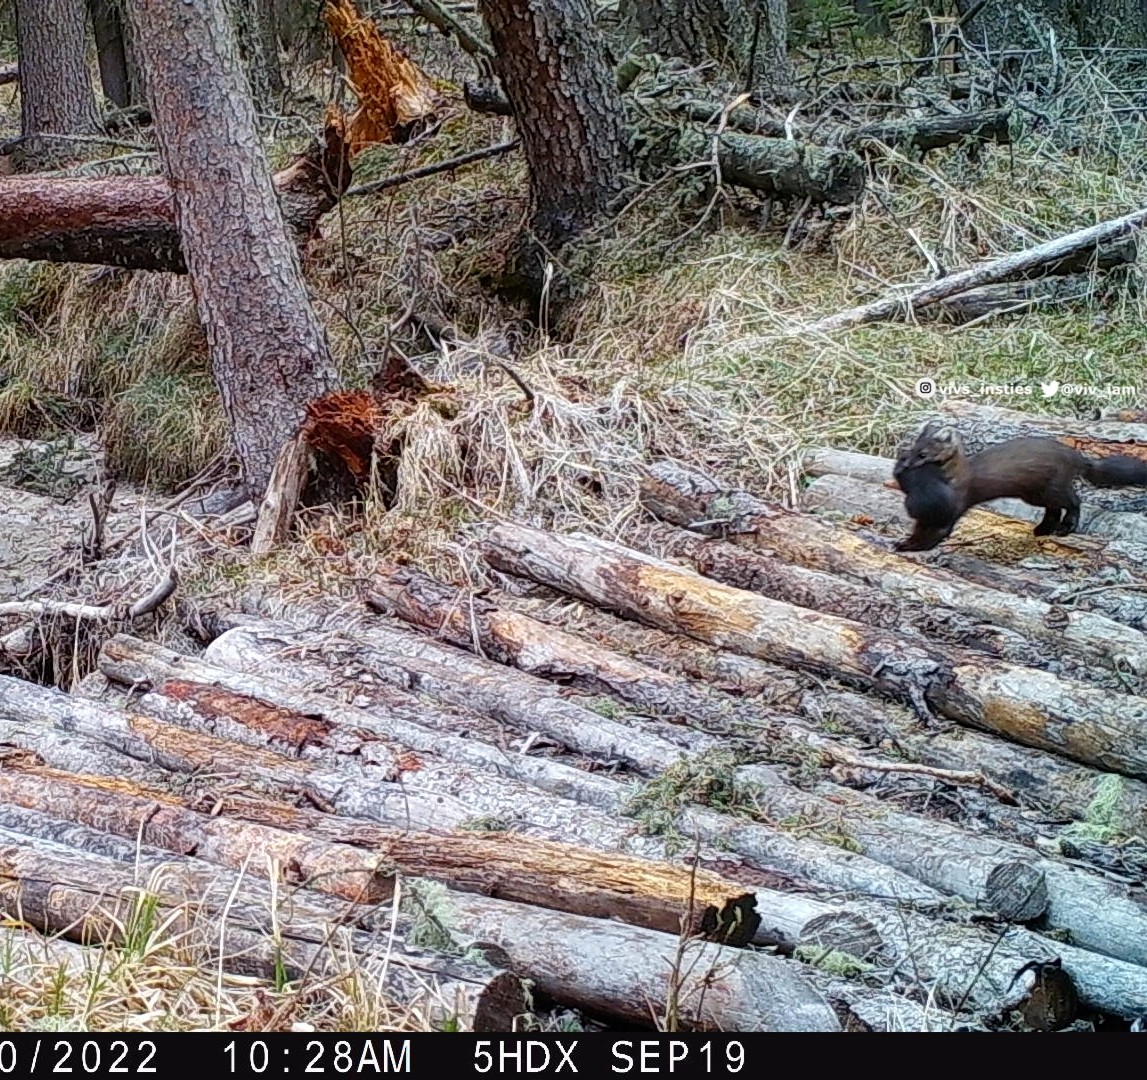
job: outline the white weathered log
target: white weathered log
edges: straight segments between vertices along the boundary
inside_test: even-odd
[[[675,995],[683,1028],[689,1029],[737,1031],[837,1031],[840,1027],[831,1008],[806,980],[799,965],[775,957],[696,942],[689,943],[679,958],[679,941],[672,936],[604,920],[594,920],[518,905],[510,905],[471,895],[454,895],[448,906],[465,919],[466,931],[453,933],[466,946],[493,940],[509,955],[513,970],[524,971],[546,995],[594,1013],[609,1013],[634,1023],[662,1021],[669,998]]]
[[[1091,612],[1068,609],[1033,599],[972,585],[925,564],[880,549],[848,530],[766,503],[743,491],[729,491],[704,474],[665,460],[652,464],[642,486],[642,500],[648,509],[663,520],[688,528],[699,522],[720,520],[722,534],[745,546],[763,548],[799,565],[823,570],[879,588],[883,592],[925,604],[950,607],[1012,629],[1031,640],[1046,642],[1056,650],[1069,650],[1106,667],[1118,662],[1147,673],[1147,638],[1141,632]]]
[[[884,298],[828,316],[794,331],[800,335],[823,334],[912,313],[971,289],[1018,279],[1066,257],[1118,239],[1139,229],[1147,220],[1147,207],[1122,216],[1066,235],[963,271],[952,273],[938,280],[897,295]]]

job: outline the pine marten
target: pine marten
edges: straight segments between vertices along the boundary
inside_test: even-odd
[[[1052,438],[1020,437],[994,445],[969,456],[957,431],[936,421],[930,421],[898,457],[892,474],[905,495],[906,511],[916,522],[911,536],[895,545],[898,551],[930,551],[948,537],[959,518],[971,507],[994,499],[1012,497],[1046,510],[1043,518],[1033,529],[1035,536],[1065,536],[1075,531],[1079,523],[1080,501],[1074,486],[1078,477],[1098,487],[1147,486],[1147,462],[1126,455],[1093,459]]]

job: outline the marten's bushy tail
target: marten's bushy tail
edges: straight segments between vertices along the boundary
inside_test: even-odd
[[[1083,477],[1094,486],[1106,488],[1129,486],[1147,487],[1147,462],[1130,456],[1120,455],[1096,459],[1087,459]]]

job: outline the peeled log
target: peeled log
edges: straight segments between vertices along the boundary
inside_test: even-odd
[[[165,178],[124,176],[77,179],[9,176],[0,185],[0,259],[24,259],[111,265],[128,269],[187,273],[174,214],[173,194]],[[321,217],[332,209],[350,181],[351,173],[339,131],[329,126],[324,147],[315,147],[273,178],[286,223],[300,243],[312,236]]]
[[[943,416],[962,421],[970,432],[979,431],[996,441],[1014,436],[1013,431],[1027,435],[1051,437],[1066,437],[1083,440],[1097,456],[1105,452],[1130,453],[1134,456],[1142,456],[1147,447],[1147,419],[1124,419],[1119,417],[1094,420],[1047,415],[965,400],[949,400],[940,405],[939,411]],[[1104,443],[1121,444],[1117,447],[1105,448]]]
[[[958,610],[1014,630],[1031,640],[1045,642],[1057,651],[1068,650],[1105,667],[1121,661],[1137,671],[1147,672],[1147,636],[1105,617],[973,585],[904,556],[878,548],[848,530],[764,502],[745,492],[725,489],[705,475],[664,460],[653,464],[642,484],[642,503],[658,518],[688,528],[697,522],[722,522],[718,529],[707,528],[745,547],[762,548],[794,564],[829,572],[878,588],[887,595]]]
[[[655,550],[665,558],[684,559],[697,572],[722,583],[816,611],[832,614],[879,628],[921,636],[926,640],[961,646],[1030,666],[1043,666],[1047,654],[1016,633],[979,621],[952,609],[932,607],[901,598],[893,598],[870,586],[856,584],[825,572],[797,566],[761,551],[750,551],[730,543],[665,525],[654,525],[641,531],[641,548]]]
[[[353,848],[226,817],[204,815],[182,805],[180,799],[155,788],[144,788],[125,781],[108,781],[41,767],[28,768],[8,762],[0,773],[0,804],[19,806],[212,863],[234,870],[249,868],[257,874],[266,874],[269,860],[276,862],[286,882],[292,885],[303,885],[355,903],[381,903],[393,895],[393,876],[384,859]],[[249,859],[256,851],[260,858]]]
[[[1018,745],[976,730],[923,730],[902,707],[857,693],[812,686],[811,680],[787,669],[625,620],[585,605],[572,612],[564,606],[562,625],[572,621],[581,641],[588,636],[614,650],[637,656],[660,671],[701,680],[750,706],[775,706],[822,727],[828,722],[870,746],[901,758],[942,769],[980,772],[1031,807],[1068,819],[1088,820],[1099,796],[1111,809],[1113,826],[1129,836],[1147,831],[1147,783],[1088,768],[1045,751]],[[504,594],[499,601],[505,608],[535,612],[538,621],[549,615],[542,603]]]
[[[651,1024],[664,1017],[665,1004],[675,990],[683,1030],[766,1031],[836,1031],[840,1028],[832,1009],[804,978],[800,965],[761,953],[731,950],[699,942],[686,945],[680,957],[678,938],[614,922],[588,919],[466,895],[452,897],[450,903],[466,926],[461,944],[496,941],[508,956],[511,969],[526,974],[549,997],[595,1014],[613,1016],[630,1022]]]
[[[397,940],[379,942],[372,933],[318,925],[280,913],[276,935],[267,934],[261,925],[245,925],[234,904],[221,913],[199,906],[200,888],[173,866],[153,886],[164,890],[152,894],[168,935],[179,934],[188,949],[203,951],[206,964],[275,982],[284,972],[289,979],[336,978],[345,973],[341,950],[350,950],[360,971],[397,1002],[428,1007],[439,1024],[454,1016],[473,1030],[510,1031],[514,1018],[526,1009],[521,980],[505,971],[456,961],[406,948]],[[124,941],[124,935],[140,905],[141,887],[135,868],[112,859],[29,837],[18,844],[0,836],[0,877],[15,891],[21,917],[44,932],[59,933],[73,941]],[[461,1007],[461,1015],[448,1006]]]

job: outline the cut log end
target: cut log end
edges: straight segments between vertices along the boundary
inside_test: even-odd
[[[1025,863],[1010,861],[999,864],[991,873],[985,885],[985,905],[1010,921],[1023,923],[1030,922],[1042,916],[1047,910],[1049,902],[1047,883],[1043,872]]]

